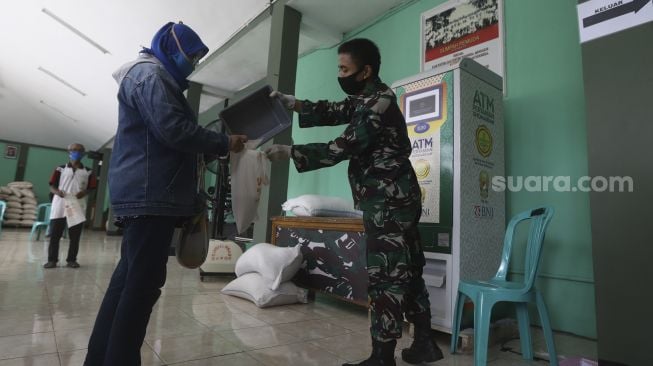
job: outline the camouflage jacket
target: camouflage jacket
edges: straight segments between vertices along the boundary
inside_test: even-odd
[[[345,100],[338,102],[319,101],[317,102],[303,101],[299,121],[299,127],[348,125],[342,134],[334,140],[327,143],[312,143],[301,145],[293,145],[291,156],[299,173],[335,165],[344,160],[349,160],[348,175],[354,201],[357,209],[377,211],[382,208],[398,208],[419,205],[421,201],[421,193],[409,159],[412,150],[404,118],[396,102],[396,97],[390,88],[378,79],[368,85],[361,96],[348,96]]]

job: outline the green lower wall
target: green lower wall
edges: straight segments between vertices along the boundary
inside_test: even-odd
[[[567,0],[505,0],[505,11],[507,96],[505,100],[506,122],[506,169],[508,175],[537,176],[562,175],[576,177],[587,174],[587,146],[581,61],[575,3]],[[593,274],[592,268],[589,197],[587,193],[521,192],[507,194],[507,217],[527,208],[544,203],[556,206],[556,215],[548,231],[539,282],[549,307],[554,328],[589,337],[596,337]],[[419,72],[419,25],[421,13],[442,3],[437,0],[422,0],[382,18],[346,37],[368,37],[379,45],[382,55],[381,78],[388,84]],[[296,95],[303,99],[326,99],[339,100],[345,97],[337,83],[336,47],[310,53],[299,60],[297,74]],[[347,162],[335,167],[299,175],[292,167],[289,176],[288,198],[310,193],[351,198],[346,173]],[[295,121],[293,136],[294,143],[325,142],[338,136],[344,127],[326,127],[299,129]],[[514,271],[518,274],[522,269],[515,266]]]

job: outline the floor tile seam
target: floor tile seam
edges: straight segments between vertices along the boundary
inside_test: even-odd
[[[6,358],[1,358],[3,356],[0,356],[0,359],[2,361],[8,361],[22,359],[28,357],[38,356],[57,355],[58,358],[58,352],[53,353],[51,352],[52,353],[47,353],[35,355],[29,355],[16,357]]]
[[[344,334],[356,333],[352,331],[343,327],[336,325],[332,323],[328,323],[344,330],[346,331],[343,333],[333,334],[328,336],[320,337],[311,340],[325,339],[326,338],[332,337],[346,335]],[[287,331],[282,330],[278,330],[282,333],[288,335],[294,336],[294,335]],[[290,323],[285,323],[288,324],[292,324]],[[282,324],[277,324],[280,325]]]
[[[309,343],[314,341],[312,340],[304,340],[306,341],[287,344],[269,347],[264,348],[250,351],[246,351],[246,353],[261,351],[266,349],[270,349],[278,347],[282,347],[302,343],[311,344]],[[342,361],[346,362],[350,362],[349,361],[343,358],[339,357],[339,355],[335,354],[332,352],[316,345],[310,344],[317,348],[326,352],[330,355],[335,357],[338,361],[338,363],[342,362]],[[258,359],[253,356],[251,356],[255,358],[257,362],[263,363],[263,361]]]
[[[335,353],[335,352],[328,349],[320,345],[319,343],[317,344],[312,343],[312,345],[336,357],[341,360],[343,360],[347,362],[354,362],[359,360],[349,360],[342,357],[341,356],[341,355]]]
[[[164,361],[159,357],[164,366],[171,366],[178,365],[190,362],[209,359],[213,358],[217,358],[221,357],[234,355],[239,354],[241,353],[246,354],[247,351],[242,351],[225,353],[225,354],[209,356],[207,357],[202,356],[202,357],[190,359],[172,363],[164,363]],[[255,361],[259,362],[258,360]]]

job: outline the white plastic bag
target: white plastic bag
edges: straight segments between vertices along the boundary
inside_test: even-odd
[[[262,186],[269,184],[268,172],[270,163],[263,152],[255,150],[245,149],[239,153],[231,153],[230,157],[231,169],[231,183],[232,205],[238,233],[244,232],[258,217],[257,211],[261,193]]]
[[[269,280],[257,273],[249,273],[235,279],[225,286],[221,291],[222,293],[246,299],[253,302],[257,306],[261,308],[278,305],[292,304],[297,302],[304,303],[308,303],[308,291],[295,285],[291,282],[285,282],[276,290],[270,289]]]
[[[282,204],[283,211],[290,211],[297,216],[312,216],[345,217],[350,217],[359,218],[363,216],[361,211],[355,209],[352,201],[348,201],[338,197],[315,195],[308,194],[293,198],[288,200]]]
[[[72,227],[86,221],[85,214],[85,208],[82,200],[78,199],[73,195],[68,194],[64,197],[65,209],[65,215],[68,227]]]
[[[235,270],[236,275],[239,276],[249,273],[255,272],[260,274],[269,281],[270,288],[274,290],[278,288],[282,283],[292,279],[301,266],[303,261],[300,244],[294,247],[279,247],[266,243],[260,243],[255,245],[243,253],[236,263]]]

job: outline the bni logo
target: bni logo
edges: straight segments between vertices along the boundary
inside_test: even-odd
[[[421,122],[423,123],[418,123],[414,128],[414,132],[421,134],[426,132],[430,129],[430,125],[427,123]]]
[[[477,218],[483,218],[490,219],[494,217],[494,208],[492,207],[481,205],[475,205],[473,206],[474,216]]]

